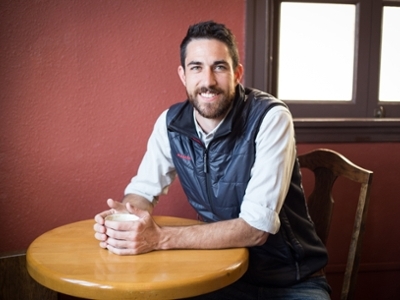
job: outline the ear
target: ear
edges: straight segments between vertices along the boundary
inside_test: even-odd
[[[186,86],[186,80],[185,71],[183,67],[181,66],[179,66],[178,69],[178,74],[184,86]]]
[[[239,64],[236,69],[234,73],[235,75],[235,83],[238,84],[241,80],[243,75],[244,69],[242,64]]]

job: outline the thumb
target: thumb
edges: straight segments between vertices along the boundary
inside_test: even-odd
[[[131,203],[127,202],[126,205],[126,209],[128,212],[137,216],[140,218],[143,218],[148,215],[148,212],[144,210],[142,210],[132,205]]]
[[[124,205],[120,202],[116,201],[112,199],[108,199],[107,202],[108,206],[112,209],[113,209],[114,213],[119,212],[124,212],[125,209]]]

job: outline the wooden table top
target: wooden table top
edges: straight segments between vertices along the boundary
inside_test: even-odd
[[[246,248],[242,248],[215,250],[174,250],[156,251],[140,255],[126,256],[119,256],[99,247],[98,242],[94,237],[94,220],[85,220],[56,228],[38,237],[29,247],[27,253],[27,268],[29,273],[37,282],[55,291],[81,298],[96,299],[176,299],[202,294],[219,289],[232,283],[240,278],[248,268],[248,252]],[[155,221],[162,226],[172,226],[198,224],[200,221],[179,218],[154,216]]]

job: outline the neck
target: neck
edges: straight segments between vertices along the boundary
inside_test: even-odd
[[[195,117],[197,122],[202,129],[206,134],[210,132],[215,129],[225,116],[225,115],[219,118],[215,119],[211,119],[202,117],[196,110],[195,112]]]

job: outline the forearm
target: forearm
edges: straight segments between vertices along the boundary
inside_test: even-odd
[[[268,233],[259,230],[249,225],[241,218],[231,220],[223,221],[201,225],[197,225],[184,227],[160,227],[158,249],[219,249],[224,248],[247,247],[264,244],[268,236]]]

